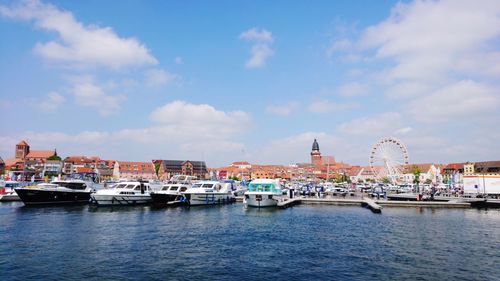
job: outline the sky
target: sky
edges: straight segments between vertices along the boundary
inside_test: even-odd
[[[143,161],[154,159],[178,159],[205,160],[210,167],[224,166],[234,161],[246,160],[252,163],[283,164],[309,162],[312,140],[318,140],[322,154],[335,156],[336,160],[356,165],[367,165],[371,147],[382,137],[396,137],[406,145],[412,163],[440,163],[500,160],[500,5],[498,1],[298,1],[124,1],[120,0],[58,1],[0,1],[0,156],[4,159],[13,158],[15,144],[24,139],[36,150],[57,148],[59,155],[96,155],[104,159]]]

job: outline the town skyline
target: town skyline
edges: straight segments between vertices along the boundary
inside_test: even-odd
[[[367,166],[371,146],[384,137],[395,136],[407,145],[411,163],[442,163],[488,161],[500,158],[496,142],[500,137],[497,125],[500,120],[500,56],[500,8],[496,1],[481,1],[479,5],[470,1],[411,1],[403,3],[397,1],[333,3],[321,1],[312,6],[307,1],[267,3],[263,1],[199,3],[195,6],[180,2],[142,2],[94,1],[78,2],[56,1],[3,1],[0,5],[0,31],[4,35],[0,50],[0,70],[2,122],[0,140],[0,158],[12,158],[12,147],[22,139],[41,149],[56,149],[63,155],[98,155],[104,159],[119,159],[131,161],[149,161],[153,159],[189,159],[205,161],[210,167],[220,167],[236,161],[248,161],[252,163],[287,164],[308,162],[311,142],[317,138],[323,153],[334,156],[338,162]]]

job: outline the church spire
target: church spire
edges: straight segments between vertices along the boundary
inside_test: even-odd
[[[315,151],[319,151],[319,145],[316,139],[315,138],[312,146],[312,150]]]

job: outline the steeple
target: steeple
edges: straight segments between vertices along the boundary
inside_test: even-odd
[[[312,146],[311,157],[311,163],[313,166],[317,166],[321,165],[321,154],[319,149],[319,145],[316,139],[315,138]]]
[[[315,138],[312,146],[312,150],[315,151],[319,151],[319,145],[316,139]]]

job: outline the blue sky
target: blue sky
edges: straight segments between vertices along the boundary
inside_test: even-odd
[[[396,136],[407,145],[412,162],[449,162],[499,159],[498,146],[500,113],[500,5],[493,1],[279,1],[0,1],[0,85],[0,108],[2,115],[0,142],[0,156],[5,159],[13,157],[15,143],[24,138],[36,149],[57,148],[61,155],[97,155],[106,159],[131,160],[170,159],[203,159],[212,167],[240,160],[262,163],[292,163],[308,161],[311,142],[317,137],[323,153],[353,164],[366,165],[371,145],[384,136]]]

